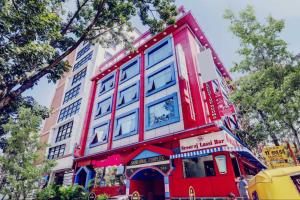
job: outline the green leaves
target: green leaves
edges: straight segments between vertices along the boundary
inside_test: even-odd
[[[32,87],[41,77],[46,76],[49,81],[57,81],[63,74],[69,70],[69,64],[63,60],[81,43],[88,40],[94,43],[99,43],[104,47],[108,47],[116,43],[124,44],[125,47],[131,47],[130,43],[132,39],[128,33],[133,31],[131,21],[132,17],[138,15],[144,25],[149,26],[152,33],[156,33],[162,30],[167,25],[174,23],[177,12],[174,0],[74,0],[68,1],[67,5],[73,5],[74,10],[68,10],[64,9],[66,2],[55,0],[3,0],[0,12],[0,110],[7,106],[18,97],[26,90]]]
[[[265,23],[261,23],[256,19],[254,11],[252,7],[248,6],[247,8],[239,13],[239,16],[235,16],[231,11],[226,11],[224,17],[231,22],[230,28],[234,35],[238,37],[241,43],[240,48],[237,52],[241,58],[240,62],[235,64],[231,71],[243,74],[234,84],[236,89],[231,96],[232,100],[237,104],[245,130],[249,135],[257,137],[257,143],[270,135],[276,145],[278,136],[279,138],[284,131],[289,134],[293,134],[298,143],[298,135],[295,131],[299,125],[298,121],[300,108],[298,103],[300,90],[300,86],[299,75],[300,65],[294,61],[293,56],[287,49],[287,43],[279,37],[279,33],[284,29],[284,21],[275,19],[270,16],[267,18]],[[253,142],[248,140],[252,144]]]
[[[0,180],[0,193],[7,196],[10,199],[25,199],[34,190],[39,189],[38,184],[44,174],[50,172],[50,170],[55,164],[51,161],[46,161],[37,167],[36,163],[40,156],[38,152],[46,144],[39,144],[39,137],[38,133],[43,116],[35,111],[41,110],[37,107],[30,109],[22,107],[18,109],[18,115],[10,118],[8,123],[3,126],[4,130],[9,136],[7,140],[7,144],[3,155],[0,156],[1,177]]]

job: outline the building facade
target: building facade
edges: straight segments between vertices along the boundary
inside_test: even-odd
[[[238,138],[234,132],[238,127],[236,119],[234,106],[228,101],[228,94],[231,89],[227,82],[232,79],[191,13],[186,13],[177,20],[176,24],[168,27],[160,33],[152,37],[148,32],[140,36],[134,43],[136,50],[132,52],[122,51],[101,65],[97,74],[93,77],[90,89],[90,94],[80,142],[75,151],[74,182],[98,193],[106,193],[113,195],[125,194],[129,195],[137,194],[148,199],[176,199],[186,197],[226,197],[231,192],[239,196],[236,181],[240,175],[253,175],[264,167]]]
[[[66,58],[72,67],[69,72],[64,75],[63,78],[58,81],[51,105],[52,112],[49,118],[45,120],[40,136],[40,142],[49,144],[49,147],[42,150],[41,153],[42,157],[56,161],[56,165],[48,178],[49,182],[53,182],[59,185],[71,185],[72,183],[74,173],[72,168],[74,158],[73,154],[75,147],[79,143],[87,107],[88,99],[90,92],[91,83],[90,79],[96,74],[100,64],[109,59],[120,49],[120,45],[116,45],[109,48],[103,48],[98,44],[92,44],[88,42],[84,42]],[[137,31],[132,33],[132,36],[137,37],[139,33]]]

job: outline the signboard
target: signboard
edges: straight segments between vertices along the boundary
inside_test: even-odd
[[[275,168],[287,167],[293,165],[294,165],[293,160],[291,156],[289,156],[289,152],[287,148],[283,145],[279,146],[268,146],[264,147],[262,151],[262,155],[268,167],[272,169]]]
[[[237,141],[230,135],[224,131],[221,131],[217,132],[201,135],[194,137],[189,138],[180,140],[180,149],[181,153],[186,152],[198,150],[211,148],[223,146],[227,146],[232,147],[241,146],[239,142]]]
[[[170,169],[170,161],[168,156],[162,155],[158,155],[160,156],[157,156],[133,160],[127,165],[126,170],[126,176],[129,177],[133,174],[138,170],[142,168],[152,166],[167,174],[167,173]]]
[[[88,197],[88,200],[96,200],[97,198],[96,194],[93,192],[91,192]]]
[[[163,155],[159,155],[159,156],[145,158],[134,160],[133,160],[127,165],[129,166],[138,165],[152,163],[164,161],[169,160],[169,158],[168,157]]]
[[[196,194],[195,196],[195,191],[192,185],[191,187],[190,185],[189,190],[189,200],[195,200]]]
[[[138,191],[134,191],[132,194],[132,198],[130,199],[135,200],[140,200],[140,195]]]
[[[164,164],[156,165],[152,168],[156,168],[158,169],[164,173],[167,174],[169,172],[170,168],[170,164],[168,163],[169,164]],[[126,175],[127,177],[131,177],[132,175],[133,174],[138,170],[141,168],[127,168],[126,171]]]
[[[288,157],[284,146],[274,146],[270,147],[264,147],[263,150],[263,155],[267,161],[271,161],[286,160],[288,159]]]
[[[208,107],[209,112],[210,116],[210,119],[213,121],[220,120],[221,118],[221,116],[219,114],[217,99],[217,93],[218,93],[221,91],[216,88],[219,87],[218,84],[217,80],[212,80],[214,81],[209,81],[205,83],[204,84],[204,90]],[[215,81],[217,82],[214,82]]]

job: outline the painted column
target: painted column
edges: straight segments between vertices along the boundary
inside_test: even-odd
[[[166,200],[170,199],[170,195],[169,184],[169,177],[168,176],[164,176],[164,184],[165,194],[165,198]]]
[[[130,180],[128,179],[126,179],[126,194],[128,197],[129,194],[130,189],[129,191],[130,188]]]

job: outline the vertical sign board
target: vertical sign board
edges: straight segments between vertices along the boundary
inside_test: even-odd
[[[222,92],[218,88],[219,86],[215,84],[219,84],[217,80],[213,80],[205,83],[204,84],[204,90],[206,98],[206,103],[207,101],[208,109],[210,114],[209,118],[210,116],[211,121],[213,121],[220,120],[221,118],[218,108],[220,103],[220,97],[219,99],[220,94],[218,93]]]
[[[195,191],[192,185],[191,187],[190,185],[189,190],[189,200],[195,200],[196,198]]]

